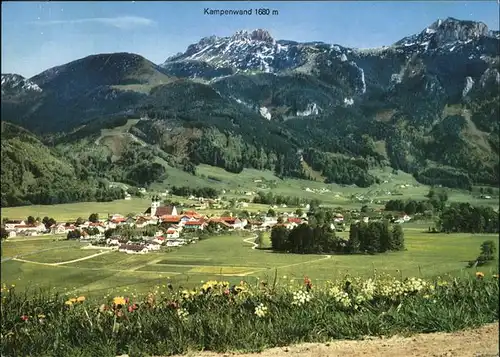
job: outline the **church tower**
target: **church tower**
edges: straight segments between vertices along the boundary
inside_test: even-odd
[[[151,204],[151,215],[153,218],[156,214],[157,208],[161,207],[160,206],[160,200],[158,196],[153,196]]]

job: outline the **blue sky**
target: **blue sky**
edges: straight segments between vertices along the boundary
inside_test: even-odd
[[[185,50],[189,44],[197,42],[200,38],[211,35],[228,36],[239,30],[261,28],[268,29],[274,38],[301,41],[321,41],[359,48],[376,47],[393,43],[405,36],[419,32],[439,18],[454,17],[459,19],[481,21],[487,24],[490,29],[499,30],[498,5],[497,1],[397,2],[260,2],[252,1],[230,2],[145,2],[141,1],[115,2],[2,2],[2,28],[1,73],[16,73],[30,77],[48,68],[96,53],[125,52],[137,53],[156,63],[161,63],[169,56]],[[278,16],[209,16],[202,14],[206,7],[213,9],[247,9],[266,8],[279,10]]]

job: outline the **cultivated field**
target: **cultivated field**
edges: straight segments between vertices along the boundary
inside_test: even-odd
[[[170,282],[176,286],[192,287],[208,280],[227,280],[236,284],[241,280],[254,281],[258,279],[272,281],[275,275],[282,281],[302,279],[306,274],[318,282],[340,278],[346,275],[367,277],[373,275],[374,271],[400,277],[412,276],[433,277],[447,274],[458,275],[462,273],[468,261],[477,258],[481,242],[490,239],[498,241],[498,236],[479,234],[425,234],[426,224],[405,226],[406,251],[375,255],[298,255],[273,253],[269,250],[252,249],[253,236],[240,234],[210,237],[195,244],[168,251],[154,252],[143,255],[129,255],[118,252],[82,249],[83,244],[70,241],[53,241],[48,239],[28,240],[16,239],[2,243],[2,273],[3,281],[23,288],[28,286],[53,287],[84,293],[88,295],[99,295],[123,290],[145,292],[158,285],[162,286]],[[485,267],[484,271],[497,270],[494,262],[490,267]]]

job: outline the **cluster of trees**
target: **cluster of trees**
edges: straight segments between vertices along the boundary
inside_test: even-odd
[[[8,238],[8,233],[4,226],[1,226],[0,229],[0,238],[3,240],[7,238]]]
[[[68,240],[73,239],[78,239],[82,237],[84,232],[90,236],[95,236],[99,234],[101,232],[95,227],[85,227],[81,229],[82,230],[78,229],[74,230],[67,233],[67,238]]]
[[[423,214],[427,211],[442,211],[444,208],[448,199],[448,194],[446,190],[442,189],[431,188],[427,194],[428,200],[415,200],[411,199],[407,200],[402,200],[398,199],[390,200],[385,204],[385,211],[395,211],[404,212],[409,215],[417,213]]]
[[[494,211],[491,207],[472,206],[470,203],[453,203],[442,211],[439,216],[437,224],[439,230],[448,233],[453,232],[476,233],[499,233],[499,213]]]
[[[354,159],[349,157],[326,153],[313,148],[309,148],[304,151],[303,156],[304,160],[315,170],[320,172],[326,177],[325,182],[327,183],[354,184],[360,187],[368,187],[375,183],[379,183],[379,180],[368,172],[370,166],[367,160],[362,158],[358,158]]]
[[[481,244],[480,249],[480,253],[478,257],[473,261],[469,261],[469,267],[476,266],[481,266],[485,265],[489,263],[495,259],[496,247],[496,245],[494,241],[490,240],[489,241],[485,241]]]
[[[53,225],[57,224],[57,223],[55,219],[51,217],[45,216],[44,218],[43,216],[42,222],[45,226],[47,230],[48,229]]]
[[[297,205],[308,203],[308,200],[294,196],[288,196],[276,195],[269,191],[267,192],[259,191],[253,199],[253,203],[261,204],[280,205],[284,204],[292,206],[299,206]]]
[[[471,190],[473,185],[473,181],[467,173],[443,167],[432,167],[413,173],[414,178],[425,185],[441,185],[446,187],[463,189],[467,190]]]
[[[170,189],[170,193],[177,196],[182,196],[184,197],[193,195],[197,197],[212,198],[213,199],[218,197],[220,192],[214,188],[208,187],[203,187],[199,188],[186,186],[178,187],[174,186]]]
[[[350,253],[370,253],[370,254],[404,250],[404,234],[401,225],[397,224],[391,226],[387,220],[382,221],[374,221],[367,223],[361,222],[350,225],[349,239],[346,246],[346,251]]]
[[[419,201],[411,199],[407,200],[401,200],[397,199],[395,200],[391,200],[385,203],[384,211],[393,211],[404,212],[410,215],[417,213],[421,213],[422,214],[427,211],[434,209],[434,206],[428,201]]]
[[[142,236],[150,237],[154,237],[158,229],[157,225],[148,225],[142,228],[139,228],[127,226],[122,226],[120,227],[107,229],[104,233],[105,238],[110,238],[115,236],[119,236],[132,241],[135,239],[139,240]]]
[[[66,188],[56,189],[52,189],[50,187],[41,187],[35,192],[26,193],[23,198],[17,197],[11,197],[9,204],[11,206],[15,206],[35,204],[40,204],[47,205],[68,203],[77,202],[110,202],[114,200],[123,199],[125,196],[123,189],[115,187],[111,188],[102,187],[97,189],[85,184],[77,186],[74,182],[67,181],[68,186]]]
[[[404,249],[404,234],[400,225],[395,225],[391,226],[388,221],[375,221],[368,223],[359,223],[351,225],[349,238],[347,241],[336,236],[329,224],[317,224],[312,226],[307,224],[303,224],[289,230],[284,226],[275,226],[271,232],[271,246],[274,251],[304,254],[339,253],[351,254],[362,253],[376,254],[391,251],[399,251]]]
[[[315,254],[341,252],[346,242],[336,236],[334,231],[327,225],[312,227],[306,224],[302,224],[289,231],[285,226],[274,226],[271,232],[271,246],[274,251],[304,254]]]

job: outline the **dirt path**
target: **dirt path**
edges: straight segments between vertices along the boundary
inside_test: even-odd
[[[55,265],[60,265],[69,264],[86,260],[91,259],[98,256],[106,254],[108,254],[113,251],[110,250],[108,250],[88,256],[72,260],[68,261],[60,262],[52,264]]]
[[[12,258],[12,260],[27,263],[42,265],[49,266],[59,266],[63,265],[82,261],[86,260],[102,255],[112,252],[109,250],[106,251],[102,252],[91,255],[84,257],[68,261],[66,261],[55,263],[46,263],[33,261],[17,258]]]
[[[383,339],[379,338],[361,341],[348,341],[342,340],[326,344],[318,344],[310,343],[287,347],[273,348],[260,353],[252,354],[235,354],[231,353],[221,354],[209,352],[191,353],[186,356],[193,357],[227,357],[231,356],[240,357],[338,357],[342,356],[357,357],[486,357],[499,356],[499,322],[493,324],[489,324],[475,330],[467,330],[451,333],[442,333],[420,334],[408,338],[398,337]]]
[[[254,250],[258,247],[258,244],[254,242],[256,241],[257,235],[250,237],[243,240],[246,243],[252,244],[253,245],[251,249]]]

